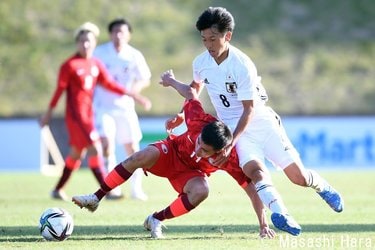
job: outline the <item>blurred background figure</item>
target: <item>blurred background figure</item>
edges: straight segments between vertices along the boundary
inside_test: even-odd
[[[143,98],[124,89],[121,85],[117,84],[106,70],[103,64],[92,56],[97,43],[97,37],[99,34],[99,29],[95,24],[87,22],[80,26],[76,31],[74,36],[76,43],[77,51],[61,65],[59,73],[57,86],[46,113],[40,118],[40,124],[42,127],[49,124],[53,111],[62,95],[66,91],[66,98],[65,121],[68,132],[70,149],[69,153],[65,160],[65,166],[62,174],[57,184],[51,194],[53,199],[69,200],[68,196],[64,193],[63,188],[70,178],[73,171],[78,169],[81,164],[81,159],[87,154],[89,166],[100,185],[104,181],[105,170],[103,164],[99,135],[96,130],[94,124],[93,103],[94,90],[97,83],[110,90],[118,96],[126,94],[133,96],[139,102],[149,105],[148,99]]]
[[[103,148],[104,163],[109,173],[116,165],[116,144],[120,144],[124,146],[126,154],[129,156],[140,149],[140,143],[142,136],[137,113],[136,114],[134,99],[128,96],[119,96],[99,86],[95,91],[94,105],[95,107],[95,123],[100,135]],[[94,52],[94,57],[100,59],[113,77],[125,87],[125,89],[140,93],[142,89],[150,85],[151,72],[142,53],[130,45],[128,43],[131,37],[132,28],[130,24],[126,19],[118,18],[109,23],[108,30],[111,41],[98,46]],[[142,186],[142,179],[143,173],[142,169],[137,169],[134,173],[131,179],[131,198],[146,201],[148,198],[144,192]],[[124,197],[120,187],[111,191],[107,196],[108,199],[120,199]],[[143,106],[148,111],[151,107],[151,102]]]

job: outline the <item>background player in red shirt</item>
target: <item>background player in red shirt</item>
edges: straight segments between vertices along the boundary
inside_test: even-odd
[[[229,144],[233,138],[230,130],[226,125],[204,111],[201,104],[197,98],[196,92],[192,92],[184,106],[185,120],[187,127],[187,131],[179,136],[170,135],[167,139],[156,142],[135,153],[118,165],[108,175],[101,186],[94,194],[73,196],[72,201],[80,207],[84,207],[93,213],[98,207],[101,199],[111,190],[127,181],[136,169],[141,168],[158,176],[167,178],[173,187],[179,194],[176,200],[164,209],[148,216],[144,223],[145,228],[151,231],[151,238],[163,238],[161,222],[166,219],[171,219],[188,213],[208,197],[209,189],[206,177],[218,169],[210,163],[221,150]],[[273,238],[276,234],[268,225],[263,205],[256,192],[251,180],[245,176],[240,168],[236,153],[233,149],[229,159],[220,169],[229,173],[246,192],[250,198],[259,220],[261,237]]]
[[[95,24],[89,23],[83,23],[76,31],[74,36],[77,48],[77,52],[65,61],[60,68],[58,79],[57,87],[46,112],[41,118],[40,122],[41,126],[48,124],[51,118],[53,109],[55,108],[62,94],[66,91],[66,101],[65,120],[69,136],[70,151],[65,160],[65,167],[61,176],[56,186],[51,194],[52,198],[59,199],[68,200],[68,198],[62,189],[71,176],[72,172],[80,167],[81,161],[87,150],[88,164],[99,183],[102,183],[104,176],[104,170],[102,160],[99,153],[100,147],[99,137],[94,127],[92,100],[95,86],[98,82],[108,89],[121,95],[126,94],[131,96],[143,106],[149,106],[151,101],[137,94],[127,91],[112,78],[107,72],[103,64],[92,56],[94,50],[96,46],[96,40],[99,33],[99,29]]]

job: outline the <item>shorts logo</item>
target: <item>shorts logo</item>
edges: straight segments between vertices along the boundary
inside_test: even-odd
[[[168,149],[166,145],[164,143],[163,145],[162,143],[161,148],[164,154],[167,154],[168,153]]]
[[[237,87],[237,86],[236,82],[226,82],[225,85],[226,85],[226,89],[228,93],[236,93]]]

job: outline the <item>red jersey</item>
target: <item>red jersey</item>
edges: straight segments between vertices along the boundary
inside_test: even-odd
[[[83,137],[90,137],[90,134],[95,130],[94,126],[92,101],[95,87],[98,82],[108,89],[119,94],[125,94],[126,92],[124,88],[116,83],[106,70],[103,64],[98,60],[94,58],[85,59],[77,54],[69,58],[61,65],[58,77],[57,87],[49,105],[50,107],[54,108],[57,104],[63,92],[67,90],[66,99],[66,104],[65,117],[71,140],[81,135],[73,136],[72,133],[76,133],[74,127],[80,127],[85,136]],[[85,146],[90,142],[91,138],[87,138],[87,141],[81,146]],[[76,126],[70,126],[72,122]]]
[[[107,72],[104,66],[101,62],[94,58],[87,59],[83,58],[76,54],[63,63],[60,69],[58,79],[57,88],[50,103],[50,107],[55,107],[59,99],[64,91],[67,90],[66,113],[66,118],[69,119],[79,120],[87,122],[89,119],[90,123],[93,119],[92,104],[94,89],[98,81],[105,87],[119,94],[125,94],[124,88],[116,84],[112,77]]]
[[[187,130],[186,132],[178,136],[169,138],[173,143],[177,156],[183,163],[191,168],[197,169],[207,174],[207,175],[220,169],[225,171],[235,178],[240,185],[244,185],[245,180],[248,184],[250,181],[242,171],[242,170],[239,166],[239,161],[235,149],[233,149],[227,162],[219,168],[213,166],[210,162],[210,158],[214,159],[215,155],[208,158],[198,158],[195,154],[195,149],[196,141],[204,126],[218,119],[209,114],[205,113],[201,104],[198,100],[190,100],[185,103],[184,108],[185,119]]]
[[[187,127],[187,132],[177,136],[172,135],[167,138],[151,144],[159,150],[160,154],[158,159],[152,167],[152,168],[145,170],[158,176],[168,178],[173,187],[177,192],[182,193],[187,182],[194,177],[201,177],[208,176],[219,169],[210,163],[208,158],[197,158],[195,154],[195,145],[196,140],[204,126],[216,120],[216,118],[204,112],[200,102],[197,100],[189,100],[184,104],[185,120]],[[229,159],[220,169],[224,170],[234,178],[240,186],[245,187],[250,183],[250,179],[245,175],[240,167],[236,151],[232,149]],[[210,157],[214,158],[215,156]]]

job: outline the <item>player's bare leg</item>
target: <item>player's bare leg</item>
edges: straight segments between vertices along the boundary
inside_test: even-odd
[[[74,203],[81,208],[85,208],[92,212],[93,212],[97,209],[100,202],[111,190],[119,186],[129,179],[134,171],[139,168],[147,169],[152,167],[159,158],[159,150],[153,146],[149,146],[144,149],[135,153],[129,157],[124,161],[116,166],[105,178],[99,189],[93,194],[73,196],[72,199],[73,203]]]
[[[316,172],[309,169],[305,169],[301,163],[297,164],[298,163],[293,163],[284,169],[285,173],[291,181],[295,184],[306,187],[310,187],[314,189],[321,197],[334,211],[339,212],[343,211],[344,206],[344,202],[342,196],[325,180]]]
[[[136,169],[130,179],[131,189],[131,198],[134,199],[142,201],[147,201],[148,197],[143,190],[142,185],[142,181],[144,173],[141,169]],[[135,143],[128,143],[124,145],[126,151],[128,155],[131,155],[136,152],[139,151],[139,143],[133,142]]]
[[[179,195],[177,199],[172,202],[169,206],[164,209],[160,211],[150,215],[146,218],[144,222],[144,226],[146,230],[151,231],[151,237],[155,239],[159,239],[164,238],[162,231],[162,227],[166,227],[162,223],[164,220],[178,217],[190,212],[190,211],[196,207],[204,200],[208,197],[209,190],[207,181],[203,176],[198,176],[190,179],[186,184],[184,188],[183,193]]]
[[[70,149],[69,155],[66,157],[65,162],[65,166],[57,184],[51,193],[51,197],[54,199],[58,199],[62,200],[67,201],[70,199],[65,193],[63,189],[70,178],[73,172],[80,167],[81,163],[81,159],[83,152],[83,151],[76,148],[76,147],[72,146]]]

